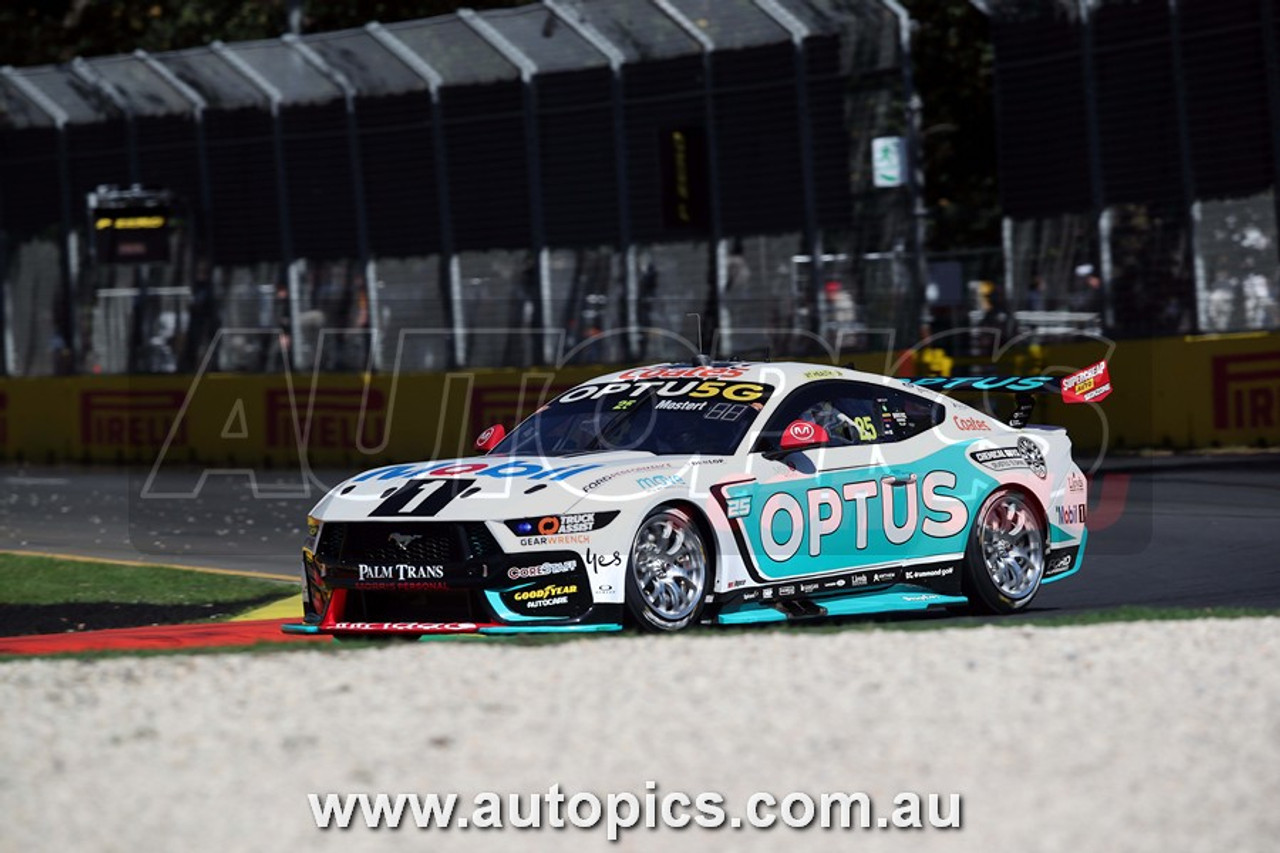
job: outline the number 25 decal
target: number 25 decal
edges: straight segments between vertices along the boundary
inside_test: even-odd
[[[874,441],[877,437],[877,433],[873,419],[869,416],[860,416],[853,418],[853,422],[861,440],[866,441]]]

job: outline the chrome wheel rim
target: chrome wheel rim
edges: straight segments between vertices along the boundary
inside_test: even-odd
[[[1014,492],[999,496],[988,505],[981,520],[979,545],[986,571],[998,591],[1009,598],[1016,600],[1025,598],[1035,591],[1044,573],[1044,533],[1038,516],[1023,497]]]
[[[638,590],[648,608],[656,615],[667,621],[674,622],[686,619],[694,613],[705,590],[708,576],[708,563],[706,551],[695,523],[685,514],[676,510],[666,510],[647,519],[637,533],[631,556],[631,569]]]

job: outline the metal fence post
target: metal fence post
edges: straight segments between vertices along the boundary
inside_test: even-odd
[[[1001,217],[1001,236],[1002,252],[1004,260],[1004,280],[1003,285],[1007,301],[1011,311],[1015,310],[1019,307],[1014,303],[1016,283],[1016,223],[1007,215]]]
[[[456,14],[461,20],[519,70],[523,86],[524,100],[524,121],[526,160],[529,179],[529,191],[531,247],[535,254],[535,267],[539,286],[542,335],[542,356],[545,363],[553,363],[556,359],[555,347],[556,339],[550,332],[551,304],[550,251],[546,244],[545,214],[544,210],[538,112],[537,67],[533,60],[473,10],[461,7]]]
[[[1260,0],[1262,11],[1262,30],[1261,37],[1263,42],[1267,75],[1267,86],[1270,126],[1270,144],[1273,172],[1273,203],[1277,223],[1280,223],[1280,45],[1277,45],[1278,22],[1272,0]]]
[[[7,232],[0,227],[0,376],[8,376],[14,361],[14,346],[10,321],[8,269],[9,269]],[[0,205],[4,201],[0,195]]]
[[[625,306],[628,330],[625,340],[628,360],[633,361],[639,358],[638,302],[639,290],[635,248],[633,244],[627,139],[626,135],[623,72],[625,57],[621,49],[611,43],[605,35],[587,21],[565,8],[561,0],[544,0],[544,4],[562,21],[608,59],[612,74],[611,89],[615,168],[617,187],[619,238],[618,247],[623,258]]]
[[[1170,43],[1175,99],[1175,112],[1178,131],[1179,163],[1183,205],[1187,218],[1188,242],[1193,271],[1196,298],[1195,329],[1200,331],[1204,326],[1201,306],[1205,304],[1207,285],[1204,265],[1199,244],[1199,211],[1189,129],[1190,125],[1187,103],[1185,74],[1182,49],[1181,17],[1178,0],[1169,0],[1168,5],[1170,20]]]
[[[823,256],[822,235],[819,226],[817,208],[816,173],[808,85],[806,40],[813,34],[810,28],[776,0],[754,0],[755,4],[790,34],[794,49],[798,125],[806,250],[810,256],[809,272],[810,304],[818,305],[823,284]]]
[[[69,65],[71,72],[84,83],[94,89],[120,111],[124,119],[126,134],[126,151],[129,180],[130,184],[140,184],[140,166],[137,141],[136,119],[133,108],[113,84],[101,75],[82,57],[75,57]]]
[[[877,0],[897,18],[900,53],[902,60],[903,93],[906,105],[905,157],[912,225],[910,232],[911,271],[908,280],[907,297],[899,323],[905,341],[915,341],[918,336],[925,287],[928,279],[926,248],[927,209],[923,199],[924,178],[921,142],[922,102],[915,85],[912,40],[915,23],[910,14],[897,0]]]
[[[731,333],[728,311],[724,301],[728,280],[727,260],[729,247],[724,236],[719,157],[719,142],[715,109],[714,42],[701,27],[687,17],[668,0],[651,0],[661,11],[702,47],[704,98],[704,109],[708,155],[709,198],[712,249],[710,257],[714,269],[713,294],[714,299],[715,325],[709,339],[718,342],[726,355],[732,352]]]
[[[99,74],[82,57],[75,57],[70,64],[70,69],[75,76],[97,91],[120,111],[124,119],[126,131],[126,150],[128,167],[129,183],[135,186],[141,185],[137,139],[136,118],[132,107],[115,86]],[[140,373],[139,352],[148,321],[148,292],[150,285],[151,264],[145,264],[133,267],[134,286],[137,290],[129,335],[127,364],[129,373]]]
[[[346,120],[346,131],[356,225],[356,238],[360,269],[364,277],[368,309],[371,367],[375,370],[382,370],[381,348],[377,345],[380,337],[376,270],[371,255],[368,216],[356,104],[357,89],[346,76],[327,62],[294,33],[287,33],[281,36],[281,41],[297,52],[306,63],[318,71],[343,92]]]
[[[51,119],[56,131],[56,154],[58,166],[60,206],[59,241],[59,269],[62,287],[62,304],[55,321],[63,338],[64,345],[69,354],[70,368],[73,372],[77,370],[78,337],[76,325],[75,300],[78,263],[72,208],[69,151],[67,136],[68,114],[54,101],[16,72],[12,66],[4,66],[0,72],[18,91]]]
[[[1112,280],[1113,274],[1110,243],[1112,219],[1105,211],[1105,189],[1101,161],[1102,147],[1097,98],[1098,93],[1094,57],[1094,28],[1092,12],[1093,0],[1077,0],[1081,21],[1081,40],[1082,70],[1086,102],[1086,124],[1088,147],[1091,207],[1095,226],[1098,230],[1101,287],[1104,301],[1104,325],[1111,328],[1114,324],[1114,312],[1112,302]]]
[[[301,338],[297,296],[298,272],[292,238],[292,228],[288,195],[281,109],[283,95],[264,77],[220,41],[214,41],[209,46],[212,51],[268,99],[272,121],[273,153],[276,172],[276,189],[281,257],[286,280],[290,312],[290,332],[291,344],[288,355],[290,367],[301,369],[298,344]]]
[[[208,104],[202,95],[183,81],[167,67],[146,51],[139,49],[134,51],[134,56],[147,65],[148,69],[162,79],[191,104],[195,133],[199,194],[201,252],[211,264],[213,255],[212,222],[213,213],[211,176],[208,155],[208,147],[204,117]]]
[[[437,180],[436,200],[439,223],[440,260],[439,274],[447,321],[452,331],[449,367],[454,368],[466,363],[466,329],[462,309],[462,289],[460,264],[456,256],[449,182],[448,158],[445,140],[441,92],[443,77],[438,71],[378,22],[371,22],[364,28],[380,45],[403,63],[427,84],[430,102],[434,161]]]

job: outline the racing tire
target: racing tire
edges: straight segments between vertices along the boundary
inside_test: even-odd
[[[701,614],[708,594],[713,587],[714,565],[699,524],[686,510],[666,505],[651,512],[639,526],[630,549],[625,581],[625,597],[628,610],[642,629],[668,632],[680,630],[696,622]]]
[[[981,505],[971,529],[964,562],[964,582],[966,595],[978,610],[995,614],[1006,614],[1025,609],[1039,590],[1046,566],[1046,525],[1033,499],[1019,489],[997,489]]]

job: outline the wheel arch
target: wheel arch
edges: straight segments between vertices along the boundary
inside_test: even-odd
[[[690,499],[684,498],[674,498],[659,502],[650,508],[645,514],[646,518],[655,511],[670,507],[680,509],[686,512],[698,526],[699,531],[709,552],[708,557],[714,580],[718,564],[719,552],[716,533],[705,511]]]
[[[983,597],[974,586],[975,581],[969,576],[969,556],[971,549],[977,547],[978,532],[983,510],[996,494],[1012,492],[1026,499],[1028,505],[1035,513],[1044,533],[1043,546],[1044,552],[1043,557],[1047,559],[1049,551],[1050,536],[1047,511],[1039,494],[1033,489],[1021,483],[997,481],[995,485],[983,495],[981,500],[977,502],[972,521],[966,536],[966,549],[965,570],[962,574],[962,592],[975,604],[979,604]],[[978,605],[990,612],[1012,612],[1004,610],[997,610],[989,603]],[[1033,592],[1027,601],[1036,594]]]
[[[1049,542],[1049,522],[1047,508],[1041,495],[1031,488],[1021,483],[1003,482],[997,481],[995,486],[984,495],[982,500],[978,502],[974,518],[974,525],[978,520],[978,516],[982,508],[992,496],[1001,491],[1014,491],[1030,499],[1030,504],[1036,512],[1045,531],[1045,544],[1047,549]]]
[[[675,496],[653,502],[644,512],[634,535],[638,537],[639,532],[651,518],[663,513],[677,512],[688,520],[680,523],[693,530],[701,541],[705,575],[700,593],[689,601],[696,602],[686,616],[675,619],[660,614],[657,619],[652,612],[653,602],[643,603],[639,580],[630,558],[636,546],[632,545],[625,567],[623,583],[627,621],[645,630],[677,631],[701,621],[702,615],[714,599],[714,592],[717,575],[717,557],[719,553],[710,521],[703,510],[691,500]]]

